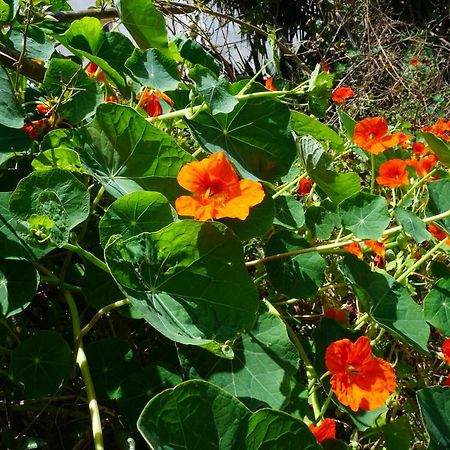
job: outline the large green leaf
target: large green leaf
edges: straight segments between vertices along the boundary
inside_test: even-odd
[[[28,150],[30,148],[31,142],[30,136],[27,133],[20,129],[10,128],[0,124],[0,159],[2,158],[2,154],[7,154],[10,152],[19,152]]]
[[[344,141],[334,130],[314,118],[302,113],[295,111],[291,111],[292,128],[298,136],[309,135],[324,144],[329,145],[335,150],[340,153],[344,151]]]
[[[110,237],[114,235],[121,235],[124,240],[137,235],[143,232],[151,232],[156,231],[173,222],[174,216],[169,203],[163,195],[157,192],[135,192],[124,196],[113,202],[102,218],[99,225],[100,237],[101,246],[105,247]]]
[[[9,210],[9,205],[10,193],[4,192],[0,192],[0,258],[17,259],[36,260],[45,254],[45,251],[31,247],[24,239],[20,232],[22,228],[13,216]]]
[[[394,210],[395,216],[397,220],[403,228],[406,234],[410,236],[419,243],[430,240],[432,236],[427,230],[424,223],[417,215],[410,211],[400,207],[396,207]]]
[[[292,196],[288,196],[282,195],[275,199],[276,214],[275,219],[273,222],[274,224],[288,229],[295,230],[301,228],[305,223],[305,217],[303,208],[302,203]]]
[[[322,201],[320,206],[313,205],[307,208],[305,215],[305,222],[308,229],[312,231],[315,237],[319,240],[328,240],[330,237],[335,227],[340,227],[341,225],[340,219],[333,204],[328,200]]]
[[[200,65],[197,65],[189,71],[189,77],[194,81],[196,90],[200,96],[208,106],[212,114],[223,113],[227,114],[232,112],[234,108],[239,102],[234,96],[230,94],[229,89],[230,83],[222,77],[218,77],[210,70]]]
[[[0,0],[0,24],[9,24],[14,18],[15,17],[18,10],[19,5],[19,1],[17,0]]]
[[[54,45],[52,41],[46,37],[45,32],[37,26],[32,25],[27,28],[26,50],[25,57],[29,58],[38,59],[42,61],[48,61],[54,51]],[[9,36],[10,46],[19,52],[22,52],[23,48],[24,38],[23,34],[24,30],[21,26],[19,29],[13,28]]]
[[[81,129],[84,140],[84,149],[80,155],[81,162],[105,187],[110,194],[117,198],[131,192],[145,190],[159,191],[171,200],[178,196],[182,191],[176,180],[176,176],[183,165],[193,160],[191,156],[175,143],[173,138],[148,122],[132,108],[114,103],[106,103],[98,106],[95,120]]]
[[[333,169],[331,157],[325,151],[321,143],[315,139],[309,136],[303,136],[298,141],[298,146],[299,156],[308,174],[317,184],[330,198],[332,202],[337,204],[361,190],[361,181],[358,175],[354,172],[344,173],[338,173]]]
[[[32,162],[32,167],[37,171],[45,171],[58,168],[67,170],[76,173],[87,173],[85,169],[81,165],[79,154],[75,151],[68,148],[59,148],[47,150],[39,154]]]
[[[318,67],[317,65],[311,77],[309,85],[308,98],[308,105],[311,113],[320,118],[325,116],[329,103],[334,76],[333,74],[326,72],[318,72]]]
[[[39,279],[37,271],[30,263],[23,261],[16,261],[0,260],[0,316],[9,317],[20,312],[28,306],[32,300],[39,284]]]
[[[202,146],[213,153],[224,150],[244,177],[257,177],[264,180],[273,181],[282,176],[288,172],[295,158],[295,144],[291,133],[289,108],[278,100],[269,98],[256,98],[250,100],[242,101],[228,114],[220,114],[212,115],[205,112],[200,114],[193,120],[189,120],[188,124],[194,136]]]
[[[222,224],[184,220],[169,225],[158,232],[141,234],[126,240],[117,240],[105,249],[105,257],[112,274],[126,296],[150,324],[167,337],[180,343],[206,346],[210,349],[220,352],[220,348],[226,341],[235,339],[240,334],[248,331],[252,328],[256,318],[258,303],[255,287],[244,266],[242,244],[232,231]]]
[[[130,57],[126,61],[125,66],[130,70],[134,77],[144,86],[160,91],[175,90],[180,82],[179,78],[177,65],[176,61],[166,56],[154,48],[146,50],[135,49]]]
[[[384,197],[371,194],[364,192],[360,192],[348,198],[339,205],[339,212],[344,228],[353,232],[356,237],[362,239],[380,239],[390,220],[387,201]]]
[[[10,370],[13,380],[23,385],[26,398],[38,398],[55,393],[63,381],[69,378],[73,367],[72,352],[69,346],[63,337],[58,332],[47,330],[49,331],[38,331],[32,336],[20,343],[18,347],[14,349],[11,355],[11,363]]]
[[[256,325],[249,333],[244,335],[233,343],[234,358],[230,360],[215,356],[201,348],[183,347],[181,353],[187,359],[189,367],[188,376],[192,378],[200,377],[215,384],[235,396],[247,400],[263,402],[273,408],[281,408],[289,396],[291,380],[298,368],[298,354],[287,333],[286,328],[279,316],[271,312],[265,305]]]
[[[245,448],[250,450],[320,450],[322,447],[317,443],[316,439],[307,426],[303,421],[284,412],[270,409],[261,409],[250,416],[248,423],[248,428],[245,443]]]
[[[138,429],[150,447],[156,450],[176,449],[191,450],[207,449],[212,450],[243,450],[246,433],[246,425],[251,413],[239,400],[220,388],[208,382],[197,380],[192,380],[180,384],[173,389],[166,390],[151,399],[142,412],[137,424]]]
[[[113,337],[95,341],[89,344],[86,349],[86,356],[89,362],[89,366],[94,382],[97,398],[101,400],[112,400],[122,397],[121,385],[130,373],[137,371],[140,367],[139,363],[135,357],[129,344],[125,341]]]
[[[428,184],[429,199],[427,204],[426,211],[427,216],[431,216],[447,212],[450,210],[450,181],[449,177],[444,179],[438,180]],[[446,231],[450,234],[450,216],[438,222],[446,229]]]
[[[446,142],[435,135],[430,133],[425,133],[423,132],[419,134],[424,137],[427,143],[433,152],[439,157],[439,161],[445,165],[450,166],[450,145]]]
[[[421,353],[428,353],[427,344],[430,332],[430,328],[426,322],[422,308],[412,299],[407,289],[389,275],[381,272],[372,272],[369,265],[352,255],[346,255],[339,264],[339,268],[358,296],[365,308],[370,308],[369,312],[372,318],[396,337]]]
[[[438,330],[446,336],[450,336],[450,278],[442,278],[435,284],[424,300],[424,309],[425,319]]]
[[[26,235],[32,244],[37,246],[47,240],[56,245],[62,245],[68,241],[70,230],[85,220],[89,216],[90,202],[89,193],[85,185],[80,182],[72,173],[61,169],[54,169],[49,171],[39,172],[34,172],[21,180],[10,197],[9,208],[12,214],[18,219],[24,222],[27,231]]]
[[[57,37],[60,42],[77,56],[84,57],[96,64],[104,71],[124,94],[128,91],[125,79],[125,62],[135,49],[130,40],[123,34],[115,32],[104,32],[101,21],[92,17],[85,17],[80,20],[74,21],[64,35]]]
[[[430,437],[430,441],[429,450],[444,450],[450,448],[450,389],[447,387],[434,386],[422,389],[417,392],[417,398],[424,423]]]
[[[291,297],[306,298],[315,294],[324,281],[324,276],[326,264],[323,258],[316,252],[295,255],[291,257],[269,261],[265,263],[271,284],[279,292]],[[309,245],[306,240],[295,234],[287,230],[283,230],[273,235],[268,242],[265,252],[266,256],[308,248]]]
[[[218,76],[221,69],[216,59],[201,46],[201,44],[194,40],[190,39],[183,35],[175,36],[174,42],[180,54],[180,56],[193,64],[198,64],[209,69]]]
[[[24,124],[24,112],[14,93],[8,74],[4,67],[0,67],[0,92],[2,93],[0,97],[0,125],[16,129],[21,128]]]
[[[146,49],[152,47],[169,56],[170,54],[168,47],[166,25],[165,19],[161,12],[155,7],[152,0],[116,0],[115,5],[118,10],[120,19],[140,48]]]
[[[62,102],[58,109],[58,113],[70,122],[76,124],[85,118],[88,114],[93,112],[96,106],[104,97],[99,90],[96,82],[87,76],[83,69],[79,65],[68,59],[58,58],[52,58],[45,73],[43,85],[49,95],[59,97],[63,91],[70,93]]]

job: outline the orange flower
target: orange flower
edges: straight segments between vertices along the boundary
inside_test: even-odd
[[[45,118],[37,120],[27,123],[22,127],[22,131],[26,132],[33,140],[49,131],[51,127],[49,120],[50,119]]]
[[[417,68],[421,63],[416,57],[412,57],[410,60],[410,64],[415,68]]]
[[[347,311],[343,309],[336,309],[330,308],[325,310],[325,316],[338,322],[342,322],[346,320],[347,316]]]
[[[412,139],[412,135],[406,135],[405,133],[401,132],[397,133],[394,133],[394,135],[396,135],[398,137],[399,141],[398,145],[399,145],[403,148],[407,148],[410,144],[410,140]]]
[[[35,108],[37,112],[43,115],[47,115],[47,114],[50,110],[51,109],[48,105],[40,103],[41,104],[37,104],[36,108]]]
[[[297,190],[300,195],[305,195],[309,194],[312,188],[313,182],[313,180],[309,178],[303,178],[299,180],[298,190]]]
[[[345,245],[343,248],[343,249],[352,254],[356,256],[360,259],[363,259],[363,253],[359,244],[357,243],[350,243],[352,244]]]
[[[434,238],[440,241],[441,241],[448,238],[448,234],[443,230],[437,226],[433,223],[429,223],[427,227],[428,231],[431,233]],[[450,239],[448,239],[446,244],[450,245]]]
[[[367,118],[362,120],[355,125],[353,137],[355,144],[372,154],[378,154],[383,152],[387,149],[397,146],[401,141],[403,133],[388,134],[388,126],[386,120],[380,117],[374,117],[372,118]]]
[[[354,96],[355,96],[355,92],[349,87],[345,86],[341,86],[337,88],[332,92],[332,100],[334,103],[341,104],[345,102],[348,99]]]
[[[446,141],[450,141],[450,120],[446,121],[445,119],[441,118],[434,125],[430,126],[426,126],[422,128],[422,131],[429,132],[441,138]]]
[[[429,149],[424,143],[420,142],[414,142],[412,146],[412,150],[416,156],[422,156],[428,153]]]
[[[223,151],[212,155],[201,161],[195,161],[184,166],[179,173],[177,178],[179,185],[195,194],[191,196],[182,196],[176,199],[175,205],[178,215],[192,216],[197,220],[205,220],[225,218],[235,218],[243,220],[249,216],[249,208],[262,202],[265,194],[261,184],[251,180],[239,180],[238,177]]]
[[[364,241],[365,245],[374,253],[381,258],[384,258],[386,250],[385,247],[384,243],[382,241],[381,243],[375,240],[368,240]]]
[[[274,87],[273,81],[273,77],[271,76],[265,80],[265,85],[266,89],[273,91],[277,91],[277,89],[275,85]]]
[[[442,352],[444,356],[444,358],[450,365],[450,338],[446,338],[442,345]]]
[[[312,425],[314,424],[309,425],[309,428],[316,438],[317,442],[320,443],[327,439],[336,439],[336,428],[335,419],[326,418],[317,426]]]
[[[438,161],[438,157],[434,153],[420,159],[412,158],[405,160],[406,164],[414,169],[420,177],[422,177],[429,173]]]
[[[34,140],[37,138],[38,134],[38,132],[32,123],[27,123],[22,127],[22,131],[26,132],[30,137],[33,141]]]
[[[85,71],[87,75],[91,78],[95,78],[97,80],[101,82],[105,82],[106,78],[104,73],[102,69],[100,69],[98,65],[94,63],[89,63],[86,68]]]
[[[361,410],[372,410],[381,407],[396,387],[395,373],[393,367],[385,360],[373,357],[370,342],[366,336],[361,336],[354,344],[348,339],[339,340],[329,345],[326,351],[325,360],[326,366],[332,375],[330,381],[332,390],[339,401],[353,411]]]
[[[118,102],[118,99],[114,96],[105,96],[105,99],[104,97],[105,102],[109,102],[116,103]]]
[[[172,99],[162,92],[153,90],[146,88],[143,92],[138,95],[138,100],[143,109],[145,109],[148,115],[152,117],[158,116],[162,114],[162,108],[160,103],[160,99],[162,99],[172,106],[175,104]]]
[[[387,186],[393,188],[409,184],[408,174],[406,170],[406,162],[400,159],[394,159],[384,162],[379,168],[379,172],[380,176],[376,177],[376,180],[379,185]]]

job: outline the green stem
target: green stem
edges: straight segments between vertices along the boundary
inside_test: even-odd
[[[308,357],[298,337],[287,321],[283,317],[281,313],[278,308],[272,305],[269,305],[270,310],[276,313],[283,321],[285,325],[291,340],[295,346],[298,352],[300,357],[304,364],[307,377],[308,381],[308,390],[310,389],[318,382],[319,378],[317,373],[314,367]],[[320,415],[321,408],[318,400],[317,393],[314,388],[309,396],[311,403],[313,408],[314,416],[316,420]]]
[[[99,190],[93,202],[91,207],[91,211],[94,211],[96,208],[102,197],[105,192],[105,187],[102,185]]]
[[[430,177],[438,170],[434,169],[427,174],[416,182],[413,185],[402,197],[398,202],[396,206],[399,207],[403,205],[403,204],[406,200],[416,189],[420,187],[427,182]]]
[[[63,247],[64,248],[75,253],[84,258],[88,261],[95,265],[102,270],[108,273],[109,273],[109,270],[107,265],[93,254],[87,251],[77,244],[73,245],[73,244],[66,243]]]
[[[56,286],[62,286],[62,287],[63,289],[78,293],[82,293],[82,288],[68,283],[62,283],[62,285],[61,285],[60,281],[57,277],[41,276],[40,278],[40,282],[51,285]]]
[[[306,177],[307,173],[306,172],[297,177],[292,181],[283,185],[273,194],[272,198],[274,199],[278,197],[282,194],[288,190],[293,186],[294,186],[299,183],[299,182],[302,178]]]
[[[316,418],[316,422],[319,422],[324,416],[330,404],[332,399],[333,393],[332,389],[330,389],[326,400],[323,405],[320,411],[319,417]]]
[[[366,323],[370,320],[370,317],[368,313],[364,313],[363,315],[358,318],[353,327],[354,330],[359,330]]]
[[[370,193],[373,194],[375,189],[375,155],[373,154],[371,154],[371,178]]]
[[[354,238],[349,240],[346,235],[345,240],[336,242],[334,241],[330,243],[289,252],[272,255],[259,259],[246,262],[244,266],[249,267],[254,266],[268,261],[286,258],[293,256],[314,252],[324,253],[328,253],[352,243],[358,243],[363,241],[365,239]],[[427,223],[441,220],[450,216],[450,208],[448,211],[422,219],[422,222]],[[383,238],[399,232],[403,229],[402,226],[397,226],[388,229],[383,232]]]
[[[201,103],[203,104],[192,107],[189,107],[175,111],[165,114],[153,117],[148,117],[146,120],[150,122],[161,121],[188,116],[189,117],[194,117],[201,112],[207,110],[209,106],[205,103]],[[239,101],[243,101],[251,99],[269,97],[276,97],[283,96],[291,94],[298,95],[304,92],[298,89],[294,89],[289,91],[265,91],[252,93],[248,94],[236,95],[235,98]]]
[[[401,283],[406,280],[407,280],[408,276],[411,274],[425,262],[440,248],[445,245],[446,245],[446,239],[445,239],[441,241],[440,241],[417,261],[405,272],[400,276],[397,279],[398,282]]]
[[[80,368],[80,371],[85,385],[89,408],[94,442],[94,450],[104,450],[101,420],[93,382],[90,372],[87,359],[84,350],[82,339],[80,339],[76,354],[76,361]],[[81,331],[79,313],[75,302],[70,292],[68,291],[64,291],[64,296],[69,307],[72,319],[73,331],[75,342]]]

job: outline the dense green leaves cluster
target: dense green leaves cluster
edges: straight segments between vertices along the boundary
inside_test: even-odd
[[[362,446],[383,441],[386,448],[395,448],[395,436],[401,436],[403,448],[426,435],[419,425],[412,431],[404,418],[420,410],[433,449],[448,446],[449,390],[417,377],[410,354],[441,369],[431,331],[450,337],[450,299],[449,246],[426,227],[432,221],[442,233],[450,233],[449,143],[432,133],[416,134],[439,156],[438,181],[409,172],[409,184],[392,191],[372,182],[383,161],[404,156],[407,151],[399,146],[380,155],[369,155],[351,141],[356,121],[339,108],[340,129],[325,124],[334,76],[317,68],[308,81],[281,92],[267,90],[255,80],[231,81],[221,74],[219,62],[196,41],[181,35],[169,40],[163,15],[151,1],[115,1],[120,19],[132,38],[104,28],[100,20],[88,16],[56,29],[42,13],[30,29],[24,58],[41,58],[46,68],[42,82],[32,81],[11,68],[0,68],[0,317],[7,335],[0,334],[0,355],[15,397],[37,402],[57,393],[81,393],[79,375],[73,370],[76,362],[86,387],[96,445],[103,436],[95,427],[100,401],[124,433],[157,449],[297,449],[344,448],[352,433],[342,428],[335,439],[320,445],[307,426],[325,417],[339,417],[360,430]],[[188,194],[176,180],[183,166],[223,151],[239,177],[260,182],[266,197],[242,220],[231,217],[203,222],[177,214],[176,198]],[[351,412],[334,397],[326,377],[326,347],[340,339],[356,340],[362,333],[370,336],[375,354],[396,365],[398,388],[385,407],[372,411]],[[23,16],[14,23],[18,2],[0,1],[0,22],[12,24],[5,32],[5,43],[20,51]],[[225,194],[216,187],[227,180],[211,180],[197,168],[190,182],[198,188],[193,198],[203,206]],[[56,41],[72,52],[70,58],[53,50]],[[156,114],[146,106],[145,94],[162,109]],[[385,253],[374,256],[371,241],[379,241]],[[339,321],[324,317],[331,310],[345,313]],[[312,190],[298,191],[299,181],[308,178]],[[48,106],[46,116],[33,110],[36,104]],[[95,74],[86,71],[86,60],[96,65]],[[299,99],[309,107],[297,112]],[[406,397],[416,390],[418,403]]]

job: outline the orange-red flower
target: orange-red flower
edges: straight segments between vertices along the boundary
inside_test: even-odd
[[[372,410],[383,406],[389,396],[396,389],[396,382],[394,369],[386,360],[372,357],[372,350],[369,339],[363,336],[353,343],[348,339],[339,340],[329,345],[326,351],[325,360],[326,366],[332,375],[330,381],[332,390],[339,401],[353,411],[361,410]]]
[[[143,92],[138,95],[138,100],[143,109],[145,109],[149,116],[154,117],[161,115],[163,111],[161,106],[160,99],[162,99],[172,106],[174,105],[173,100],[164,93],[159,91],[156,91],[146,88]]]
[[[450,338],[446,338],[442,345],[442,352],[444,356],[444,358],[450,365]]]
[[[355,144],[372,154],[378,154],[383,152],[387,149],[392,148],[399,145],[404,135],[403,133],[398,133],[388,134],[388,126],[386,120],[380,117],[374,117],[372,118],[367,118],[362,120],[355,125],[353,137]]]
[[[108,102],[117,103],[118,101],[117,97],[113,96],[105,96],[104,100],[106,101],[104,102]]]
[[[393,133],[398,137],[399,143],[397,144],[403,148],[408,148],[410,144],[411,138],[412,140],[412,135],[406,135],[405,133],[401,132],[397,133]]]
[[[349,244],[344,246],[343,249],[352,254],[356,256],[360,259],[363,259],[363,253],[359,244],[357,243],[351,243]]]
[[[195,161],[184,166],[180,171],[177,178],[178,182],[181,186],[194,194],[193,196],[182,196],[176,199],[175,206],[178,214],[184,216],[192,216],[197,220],[205,220],[225,218],[235,218],[243,220],[249,216],[249,208],[262,202],[265,194],[261,184],[247,179],[239,180],[238,177],[223,151],[212,155],[201,161]]]
[[[406,164],[414,169],[420,177],[422,177],[429,173],[438,161],[438,156],[435,154],[431,154],[429,155],[418,159],[416,158],[412,158],[405,160]]]
[[[433,223],[429,223],[427,227],[428,231],[431,233],[434,238],[440,241],[447,239],[447,244],[450,245],[450,239],[448,239],[448,234],[443,230],[437,226]]]
[[[412,57],[410,60],[410,64],[415,68],[417,68],[421,63],[416,57]]]
[[[27,123],[22,127],[22,131],[26,132],[30,137],[31,139],[35,140],[39,136],[43,135],[45,133],[50,130],[51,126],[48,118],[42,118],[44,119],[37,120]]]
[[[406,169],[406,162],[400,159],[393,159],[385,162],[379,168],[379,175],[376,179],[377,183],[381,185],[393,188],[409,184],[409,180],[408,173]]]
[[[273,83],[273,77],[271,76],[265,80],[265,85],[266,89],[273,91],[277,91],[277,89],[275,85]]]
[[[446,141],[450,141],[450,120],[446,121],[448,120],[441,118],[434,125],[430,126],[426,126],[422,128],[422,131],[429,132],[441,138]]]
[[[104,73],[102,69],[100,69],[98,65],[94,63],[89,63],[86,68],[85,71],[87,75],[91,78],[95,78],[97,80],[101,82],[105,82],[106,78]]]
[[[312,188],[313,182],[313,180],[309,178],[301,178],[299,181],[298,190],[297,190],[300,195],[305,195],[309,194]]]
[[[365,245],[376,255],[382,258],[384,258],[386,250],[383,242],[379,242],[375,240],[368,240],[364,241]]]
[[[341,104],[345,102],[348,99],[354,96],[355,96],[355,92],[349,87],[345,86],[341,86],[332,91],[332,100],[334,103]]]
[[[443,386],[445,386],[450,387],[450,373],[445,380],[444,379]]]
[[[50,110],[51,109],[49,105],[41,103],[40,103],[38,104],[37,104],[36,108],[35,108],[37,112],[43,115],[46,115]]]
[[[327,310],[326,308],[324,313],[326,317],[336,320],[338,322],[342,322],[346,320],[347,316],[347,311],[343,309],[338,309],[328,308]]]
[[[314,424],[309,425],[309,428],[316,438],[317,442],[320,443],[327,439],[336,439],[336,428],[335,419],[326,418],[317,426],[312,425]]]
[[[413,153],[418,156],[422,156],[429,152],[429,148],[423,143],[418,141],[413,143],[412,148]]]
[[[321,63],[321,70],[324,72],[330,72],[331,68],[331,67],[328,61],[327,60],[323,60]]]

